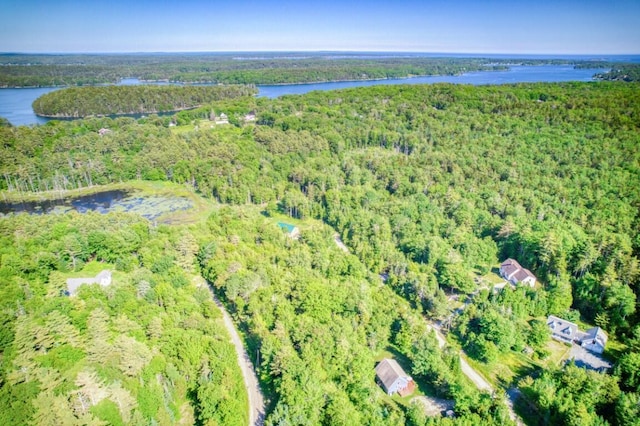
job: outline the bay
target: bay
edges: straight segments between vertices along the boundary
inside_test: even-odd
[[[458,84],[483,85],[546,82],[593,81],[593,74],[608,71],[601,69],[577,69],[570,65],[541,65],[539,66],[511,66],[509,70],[503,71],[472,72],[454,76],[427,76],[396,79],[337,82],[315,83],[306,84],[258,86],[259,90],[259,96],[274,98],[284,95],[297,94],[302,94],[317,90],[334,90],[347,88],[380,85],[419,84],[451,83]]]
[[[346,88],[379,85],[420,84],[446,83],[480,85],[542,82],[592,81],[594,74],[606,71],[602,69],[577,69],[570,65],[540,65],[538,66],[511,66],[509,70],[501,71],[472,72],[454,76],[429,76],[381,80],[351,81],[302,84],[270,85],[258,85],[259,92],[258,96],[272,98],[285,95],[302,94],[318,90],[334,90]],[[32,106],[33,101],[43,94],[60,89],[56,87],[50,88],[34,88],[0,89],[0,116],[7,119],[14,125],[32,125],[45,123],[51,119],[37,116],[33,111]],[[129,78],[121,81],[121,85],[150,84],[134,78]],[[166,81],[154,84],[167,84]]]

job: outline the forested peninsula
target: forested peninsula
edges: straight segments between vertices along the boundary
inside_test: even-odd
[[[637,309],[640,287],[640,87],[637,82],[607,82],[473,86],[445,84],[354,88],[269,99],[249,96],[225,99],[169,117],[99,117],[27,127],[0,126],[0,188],[5,199],[52,195],[111,183],[145,180],[157,185],[175,185],[210,204],[207,214],[182,225],[149,222],[128,213],[0,217],[0,352],[0,421],[27,424],[98,423],[229,424],[244,411],[236,365],[232,365],[229,345],[202,278],[220,297],[242,332],[267,402],[266,424],[473,425],[513,425],[508,399],[528,424],[579,425],[628,425],[640,419],[640,316]],[[609,336],[604,355],[613,367],[604,373],[567,360],[572,347],[551,338],[548,315],[561,317],[585,330],[598,327]],[[394,358],[417,383],[414,396],[390,396],[376,383],[375,365],[384,358]],[[102,269],[114,270],[111,287],[83,286],[74,298],[63,294],[66,278],[97,274]],[[506,284],[498,273],[502,261],[515,258],[538,278],[534,286]],[[450,419],[423,409],[434,398],[453,414]],[[212,110],[228,115],[229,124],[205,127]],[[468,379],[469,363],[490,383],[488,388]],[[299,228],[297,237],[284,231],[281,224]]]
[[[195,108],[211,102],[257,94],[255,86],[236,85],[214,86],[168,86],[137,85],[128,86],[72,87],[48,93],[40,97],[33,102],[33,109],[36,114],[45,117],[74,118],[94,116],[159,113],[177,111]]]
[[[636,82],[640,81],[640,64],[612,64],[611,70],[605,73],[598,73],[595,77],[601,80],[615,81]]]
[[[597,68],[608,68],[607,63],[595,61],[573,61],[550,59],[511,59],[423,57],[406,55],[338,53],[319,53],[315,54],[289,53],[263,53],[256,54],[245,53],[229,54],[202,53],[186,54],[92,55],[26,55],[0,54],[0,87],[30,87],[114,84],[127,77],[135,77],[143,81],[165,81],[187,83],[252,84],[284,84],[400,78],[435,75],[455,75],[467,72],[505,70],[513,64],[534,65],[567,64]]]

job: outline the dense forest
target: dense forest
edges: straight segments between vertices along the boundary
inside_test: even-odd
[[[247,399],[233,347],[206,285],[190,285],[196,266],[197,241],[189,231],[165,227],[152,229],[149,222],[137,216],[120,214],[103,215],[91,213],[84,215],[19,216],[0,220],[2,331],[0,337],[2,360],[0,387],[0,423],[7,425],[58,425],[189,424],[247,425]],[[65,296],[66,276],[92,276],[105,268],[115,269],[110,287],[83,286],[75,297]]]
[[[461,378],[457,356],[440,350],[418,314],[446,322],[452,317],[449,296],[470,295],[474,300],[450,325],[452,339],[480,364],[494,369],[531,346],[530,367],[497,379],[503,388],[519,387],[528,413],[541,424],[625,424],[638,416],[640,328],[636,307],[640,290],[640,88],[636,83],[602,82],[594,83],[530,84],[479,87],[452,85],[371,87],[269,99],[248,97],[223,100],[203,108],[178,113],[175,117],[96,118],[31,127],[0,127],[0,187],[8,197],[39,191],[62,190],[134,179],[165,180],[183,184],[218,203],[237,206],[221,208],[198,233],[197,267],[223,297],[246,332],[251,353],[259,352],[259,374],[272,403],[267,424],[354,424],[430,424],[412,406],[401,408],[377,397],[372,370],[376,356],[389,347],[405,359],[413,374],[439,396],[455,400],[457,419],[442,422],[501,423],[509,421],[499,400],[478,392]],[[550,313],[602,327],[622,351],[605,353],[617,364],[610,375],[571,367],[540,367],[539,361],[549,357],[544,319]],[[514,257],[537,275],[540,285],[534,290],[510,290],[494,295],[484,289],[484,280],[504,258]],[[289,240],[265,224],[269,216],[287,214],[295,221],[321,220],[321,230],[304,232],[300,241]],[[228,115],[232,125],[213,129],[196,126],[208,118],[212,108]],[[353,255],[343,256],[331,243],[331,231],[336,230]],[[6,218],[8,247],[15,247],[18,234]],[[256,113],[255,125],[240,119],[249,113]],[[129,268],[149,267],[138,257]],[[51,272],[40,277],[44,289],[51,280]],[[3,269],[15,253],[1,259]]]
[[[241,53],[233,54],[184,54],[94,55],[0,55],[0,87],[31,87],[88,85],[118,83],[122,78],[134,77],[148,81],[167,81],[189,83],[252,84],[281,84],[398,78],[429,75],[454,75],[472,71],[487,71],[504,70],[514,64],[534,65],[549,64],[560,64],[587,65],[594,68],[608,68],[607,63],[594,61],[540,60],[525,59],[446,58],[373,54],[368,55],[343,53],[335,54],[271,54],[267,53],[253,54]]]
[[[143,85],[137,86],[73,87],[51,92],[41,96],[33,102],[34,112],[40,116],[73,118],[92,116],[132,114],[144,114],[176,111],[194,108],[206,104],[224,99],[253,95],[257,93],[256,87],[235,85],[217,86],[157,86]]]
[[[373,367],[379,354],[389,350],[413,362],[413,375],[421,381],[438,383],[438,394],[455,400],[459,424],[505,424],[506,411],[500,400],[478,391],[460,373],[455,352],[439,351],[420,316],[364,267],[354,255],[346,255],[334,245],[332,229],[318,224],[304,229],[304,240],[292,240],[256,209],[223,207],[215,211],[203,224],[186,227],[153,226],[145,220],[128,214],[100,215],[96,213],[29,217],[25,215],[1,219],[2,333],[0,342],[3,358],[0,394],[0,418],[3,424],[59,425],[64,424],[159,424],[246,425],[246,400],[234,353],[204,280],[193,280],[198,269],[226,302],[245,331],[251,354],[257,354],[256,362],[271,408],[266,424],[386,425],[407,423],[421,417],[417,405],[401,406],[379,390],[373,379]],[[66,276],[92,275],[107,266],[115,269],[114,281],[109,287],[83,286],[73,298],[64,294]]]

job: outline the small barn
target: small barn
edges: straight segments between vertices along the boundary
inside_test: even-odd
[[[415,383],[411,377],[407,375],[397,362],[392,359],[384,359],[375,367],[376,375],[383,388],[388,395],[392,395],[396,393],[400,394],[402,396],[410,395],[415,389]]]
[[[278,226],[286,232],[288,236],[295,239],[295,238],[299,237],[300,233],[299,228],[294,225],[288,223],[282,222],[278,222]]]

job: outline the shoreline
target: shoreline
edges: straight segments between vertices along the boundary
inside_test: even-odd
[[[119,113],[101,114],[79,115],[63,115],[59,114],[53,115],[48,115],[40,114],[34,111],[34,114],[38,117],[46,118],[51,119],[58,119],[69,120],[90,118],[95,117],[95,118],[112,117],[118,117],[135,116],[142,115],[165,114],[169,114],[196,109],[201,107],[204,105],[197,105],[190,107],[164,111],[153,111],[133,112]]]
[[[143,80],[136,77],[128,77],[121,80],[132,79],[137,79],[142,85],[146,83],[162,83],[180,85],[253,85],[257,87],[262,86],[306,85],[328,83],[350,82],[371,81],[381,81],[397,79],[407,79],[427,77],[439,77],[452,76],[450,77],[460,76],[472,72],[499,72],[510,71],[508,66],[503,69],[493,70],[468,70],[458,73],[430,74],[422,74],[393,77],[350,79],[321,80],[302,82],[261,83],[222,83],[214,81],[185,81],[165,79],[155,80]],[[0,86],[0,90],[5,89],[53,89],[77,87],[96,87],[116,85],[121,85],[121,82],[117,83],[105,83],[81,85],[65,85],[43,86]]]

